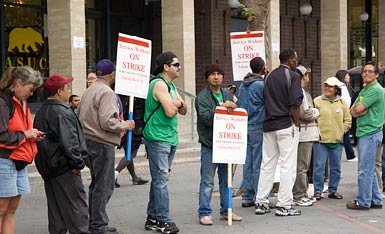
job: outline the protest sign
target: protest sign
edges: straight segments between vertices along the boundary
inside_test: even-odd
[[[247,146],[247,132],[248,118],[246,110],[241,108],[236,108],[231,114],[227,112],[227,109],[223,107],[217,107],[215,111],[214,119],[213,142],[213,163],[226,163],[243,164],[245,163]]]
[[[119,33],[118,39],[117,52],[115,87],[115,92],[118,94],[143,98],[147,98],[151,65],[151,41],[149,40],[134,36]]]
[[[232,59],[233,77],[233,81],[239,81],[243,80],[243,78],[247,73],[251,72],[249,63],[252,58],[256,57],[260,57],[265,61],[265,55],[264,32],[262,31],[251,31],[246,32],[234,32],[230,34]]]

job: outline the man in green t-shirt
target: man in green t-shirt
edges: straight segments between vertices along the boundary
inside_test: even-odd
[[[149,166],[152,180],[151,182],[149,200],[147,210],[147,217],[145,225],[145,230],[158,230],[156,232],[172,234],[180,231],[172,221],[169,212],[169,199],[168,186],[169,174],[178,142],[177,121],[177,114],[185,115],[188,108],[179,94],[173,81],[178,77],[181,67],[175,54],[171,52],[166,52],[157,56],[155,60],[157,67],[154,73],[155,77],[150,81],[148,95],[146,101],[144,118],[146,125],[143,131],[143,135],[149,161]]]
[[[371,208],[376,209],[381,209],[383,204],[381,193],[379,189],[378,182],[375,171],[375,161],[377,148],[381,147],[383,135],[382,130],[384,122],[384,108],[385,104],[384,97],[384,91],[382,87],[377,81],[379,74],[379,69],[374,62],[367,62],[362,69],[362,76],[364,87],[355,101],[350,111],[353,117],[357,117],[357,127],[356,134],[358,138],[358,192],[356,200],[350,201],[346,204],[347,209],[366,210]]]

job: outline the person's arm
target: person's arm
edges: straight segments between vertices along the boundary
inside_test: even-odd
[[[169,93],[167,85],[164,81],[160,80],[154,84],[153,92],[154,98],[160,102],[163,109],[167,117],[171,118],[175,116],[178,112],[180,110],[177,108],[181,106],[181,101],[177,99],[172,99]]]
[[[180,105],[178,107],[178,113],[182,115],[186,115],[187,111],[187,106],[186,104],[181,97],[179,93],[179,92],[176,91],[177,96],[177,100],[181,101],[180,102]]]
[[[351,115],[356,118],[360,116],[361,116],[365,115],[368,111],[364,104],[362,102],[358,102],[352,106],[350,110]]]
[[[65,113],[65,112],[58,116],[56,129],[59,131],[56,133],[58,136],[60,147],[64,152],[65,156],[66,157],[70,168],[74,170],[80,170],[84,168],[85,164],[83,158],[84,152],[82,152],[84,147],[82,147],[79,134],[83,134],[77,131],[81,128],[77,126],[78,122],[74,113]],[[73,116],[70,115],[73,114]]]
[[[292,105],[290,108],[291,114],[291,116],[296,127],[299,127],[300,110],[300,108],[301,107]]]
[[[345,132],[349,130],[351,127],[352,121],[352,117],[349,111],[349,108],[347,104],[344,100],[341,100],[343,105],[343,112],[344,116],[343,121],[344,130]]]
[[[124,121],[119,118],[119,111],[116,97],[114,93],[112,92],[106,92],[101,98],[100,100],[98,113],[99,117],[99,123],[102,129],[106,131],[113,132],[120,132],[124,130],[130,130],[134,128],[135,126],[135,121],[133,120],[128,120]]]
[[[202,120],[203,121],[199,121],[207,127],[212,127],[213,125],[213,120],[214,118],[215,106],[214,109],[212,103],[208,100],[202,96],[198,95],[196,99],[195,100],[195,105],[198,117],[198,118]]]

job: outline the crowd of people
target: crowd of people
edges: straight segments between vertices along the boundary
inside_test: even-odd
[[[145,145],[151,177],[145,229],[169,234],[178,233],[179,229],[170,215],[168,185],[173,160],[178,142],[178,114],[186,116],[187,106],[173,82],[180,76],[181,64],[174,52],[164,52],[155,58],[156,68],[150,81],[147,99],[136,99],[134,120],[127,120],[128,99],[114,94],[115,66],[108,58],[98,61],[95,71],[87,75],[87,88],[82,96],[71,95],[70,84],[74,78],[53,74],[43,84],[48,96],[36,114],[33,122],[26,100],[43,82],[40,73],[29,67],[8,68],[0,81],[0,153],[1,186],[0,191],[0,233],[14,233],[15,212],[22,196],[30,191],[27,173],[25,167],[35,159],[36,166],[43,179],[48,211],[48,233],[89,233],[96,234],[119,233],[117,228],[110,226],[106,208],[115,188],[119,187],[118,175],[125,167],[129,171],[134,185],[142,185],[150,182],[136,175],[133,161],[141,144]],[[323,89],[322,95],[313,98],[307,90],[311,71],[303,65],[299,65],[296,51],[290,48],[282,51],[279,56],[281,65],[270,72],[262,58],[257,57],[250,60],[250,73],[246,74],[239,87],[233,84],[223,89],[225,71],[217,64],[206,65],[204,77],[208,85],[198,93],[195,103],[197,114],[197,129],[201,146],[201,158],[199,195],[197,215],[200,225],[213,225],[211,202],[216,172],[218,177],[220,198],[220,220],[242,221],[242,217],[228,211],[227,164],[213,163],[213,126],[215,109],[219,106],[227,109],[230,115],[238,106],[248,111],[247,150],[243,173],[242,207],[254,207],[257,215],[270,214],[269,197],[273,187],[276,170],[280,172],[278,195],[275,216],[298,216],[302,212],[294,206],[310,206],[324,198],[325,170],[328,175],[327,197],[331,199],[343,199],[343,195],[338,192],[341,172],[341,158],[344,147],[348,161],[358,161],[358,190],[356,200],[346,202],[346,208],[358,210],[381,209],[383,201],[383,161],[383,128],[385,117],[385,100],[384,89],[377,81],[379,70],[375,63],[367,62],[362,68],[363,88],[356,99],[352,101],[348,73],[344,70],[337,71],[335,77],[329,77],[322,83]],[[350,142],[350,132],[352,117],[356,119],[358,143],[356,156]],[[115,150],[117,146],[131,151],[131,160],[122,159],[115,168]],[[80,172],[85,167],[90,168],[91,180],[87,197]],[[308,170],[312,168],[313,196],[309,195]],[[133,130],[131,149],[127,149],[127,130]]]

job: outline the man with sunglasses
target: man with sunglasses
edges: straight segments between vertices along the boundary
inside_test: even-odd
[[[357,127],[356,134],[358,138],[358,190],[357,197],[355,200],[347,202],[346,207],[349,209],[361,210],[376,209],[382,209],[383,200],[379,189],[377,177],[375,171],[376,150],[381,146],[383,135],[382,130],[384,122],[384,117],[385,113],[384,108],[385,103],[384,96],[384,92],[383,88],[377,81],[379,74],[379,67],[373,62],[368,62],[363,66],[361,75],[363,81],[364,87],[360,92],[358,96],[350,110],[351,115],[357,118]]]
[[[149,90],[145,105],[144,120],[146,124],[143,131],[143,135],[149,162],[149,167],[152,180],[151,181],[149,199],[147,210],[147,218],[145,224],[145,230],[156,230],[157,232],[171,234],[179,232],[179,230],[171,218],[169,211],[169,203],[168,182],[172,163],[178,142],[177,124],[178,124],[177,114],[185,115],[187,111],[187,107],[177,90],[176,86],[173,82],[180,74],[181,66],[176,55],[172,52],[166,52],[157,56],[155,60],[157,67],[153,74],[155,77],[151,79],[149,86]]]

